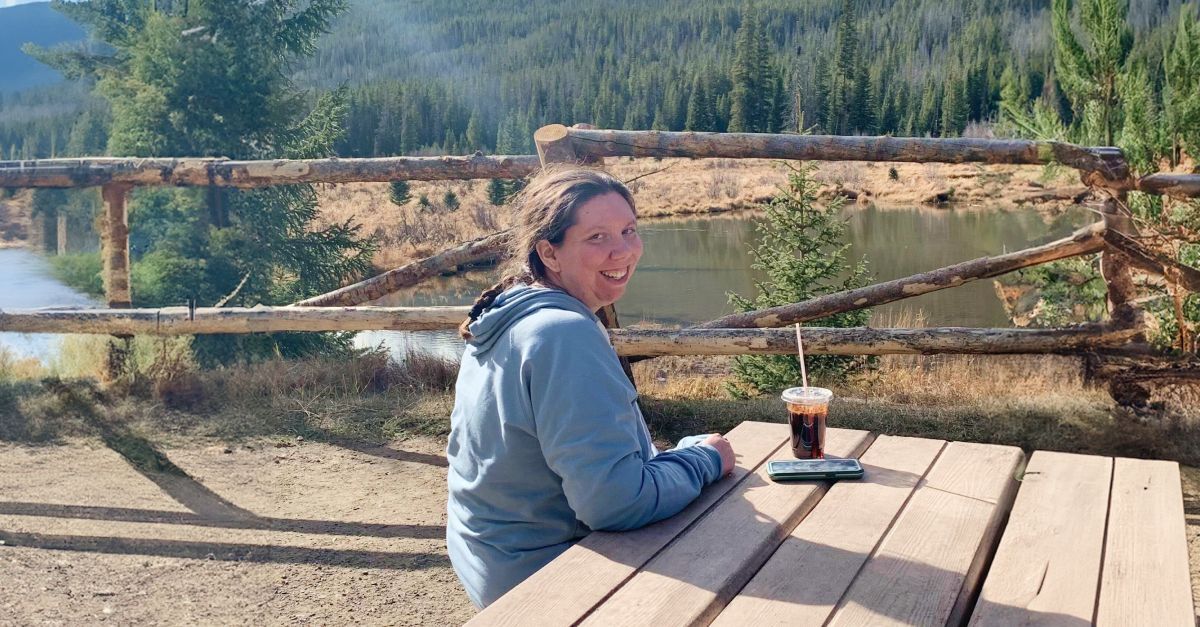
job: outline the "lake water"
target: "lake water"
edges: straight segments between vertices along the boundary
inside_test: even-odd
[[[616,306],[623,326],[643,322],[665,325],[685,325],[712,319],[732,312],[726,296],[730,291],[751,297],[760,274],[750,268],[749,250],[757,243],[754,215],[720,215],[706,218],[646,221],[639,227],[645,243],[645,253],[626,295]],[[1033,212],[853,208],[847,210],[852,258],[866,257],[875,281],[889,280],[979,257],[1012,251],[1061,237],[1092,219],[1086,211],[1077,210],[1049,220]],[[928,326],[1010,326],[990,281],[980,281],[876,308],[873,323],[879,327],[921,311]],[[22,249],[0,249],[0,309],[24,309],[55,306],[87,306],[96,302],[56,281],[44,257]],[[460,276],[434,279],[417,288],[395,293],[372,304],[392,306],[464,305],[472,303],[480,291],[495,281],[495,271],[479,271]],[[359,346],[385,345],[398,357],[415,348],[456,357],[463,348],[454,331],[439,332],[369,332],[358,335]],[[46,360],[56,352],[60,337],[50,335],[0,333],[0,346],[19,356],[33,356]]]
[[[95,300],[60,283],[52,275],[48,261],[43,257],[30,251],[19,249],[0,249],[0,310],[19,309],[34,309],[54,306],[63,307],[80,307],[97,305]],[[25,358],[33,357],[46,361],[56,353],[63,336],[47,334],[0,333],[0,347],[16,357]]]
[[[646,251],[624,298],[616,305],[622,326],[643,322],[674,326],[706,321],[734,311],[726,299],[729,291],[752,297],[755,282],[763,277],[750,267],[749,250],[758,243],[754,215],[721,215],[714,217],[643,222],[640,228]],[[1086,210],[1075,210],[1050,219],[1029,211],[1014,211],[848,208],[850,257],[866,259],[874,281],[890,280],[984,256],[1009,252],[1061,237],[1093,219]],[[920,313],[928,326],[1010,327],[1010,323],[989,279],[874,308],[873,325],[884,326]],[[465,305],[496,280],[495,272],[475,272],[462,276],[437,279],[416,288],[392,294],[374,303],[382,305]],[[385,344],[398,356],[417,347],[449,356],[460,354],[462,345],[453,332],[370,332],[359,335],[360,346]]]

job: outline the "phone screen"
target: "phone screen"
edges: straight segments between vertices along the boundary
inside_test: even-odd
[[[857,459],[814,459],[812,460],[773,460],[769,462],[768,471],[775,474],[808,473],[856,472],[862,469]]]

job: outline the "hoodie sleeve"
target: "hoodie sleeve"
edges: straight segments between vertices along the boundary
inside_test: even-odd
[[[548,466],[560,477],[566,497],[577,518],[593,530],[629,530],[675,515],[698,496],[704,486],[720,479],[721,461],[718,451],[706,445],[671,450],[647,459],[643,420],[636,404],[636,393],[624,374],[604,332],[592,321],[575,314],[557,316],[550,324],[540,325],[525,369],[538,440]]]

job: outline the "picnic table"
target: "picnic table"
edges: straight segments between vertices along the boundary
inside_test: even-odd
[[[860,430],[828,429],[828,455],[860,458],[866,472],[861,481],[773,483],[765,473],[768,459],[790,458],[787,425],[745,421],[727,435],[739,457],[733,474],[706,489],[695,502],[676,516],[633,532],[594,532],[475,617],[469,625],[962,625],[1195,625],[1180,477],[1176,463],[1037,451],[1028,459],[1018,447],[870,434]]]

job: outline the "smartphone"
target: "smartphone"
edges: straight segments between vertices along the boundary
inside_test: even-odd
[[[839,458],[831,459],[772,460],[768,462],[768,474],[774,481],[786,481],[824,479],[858,479],[862,477],[864,472],[862,467],[857,459]]]

